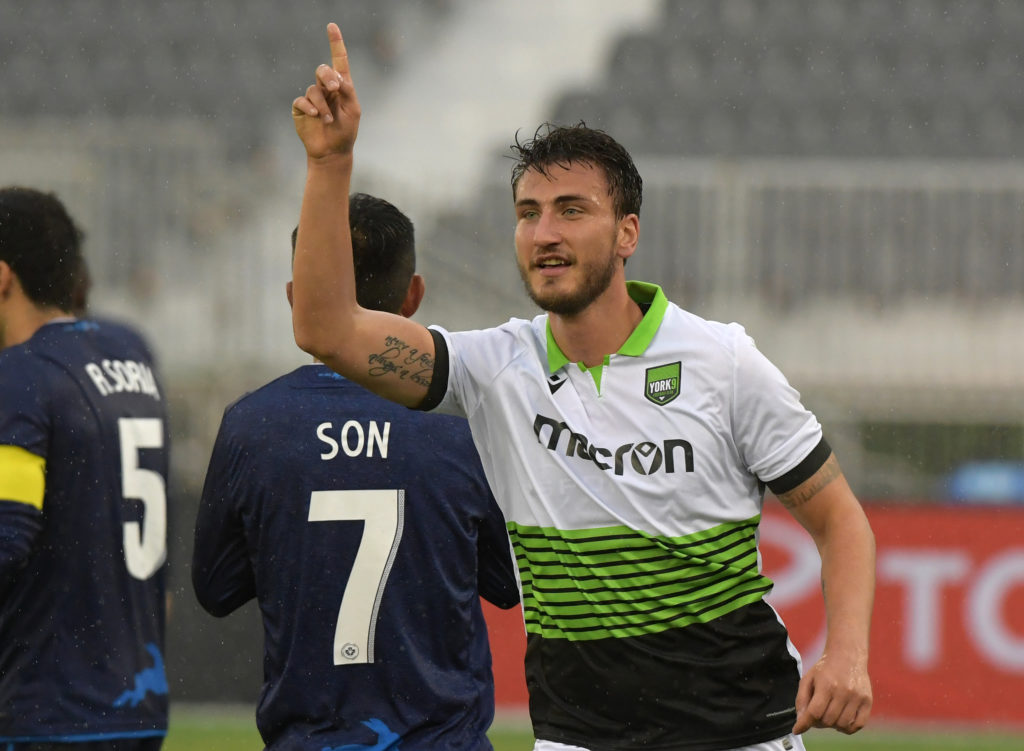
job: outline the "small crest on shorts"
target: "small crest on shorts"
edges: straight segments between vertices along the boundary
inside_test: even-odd
[[[680,385],[681,363],[677,362],[646,369],[646,378],[644,396],[650,401],[660,406],[664,406],[675,399],[680,394]]]

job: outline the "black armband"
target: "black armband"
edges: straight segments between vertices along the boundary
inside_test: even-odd
[[[817,445],[796,467],[777,478],[766,483],[773,493],[778,496],[795,488],[816,473],[824,464],[832,453],[832,449],[823,436]]]
[[[414,408],[423,411],[429,411],[437,407],[443,399],[447,391],[449,372],[449,358],[447,344],[443,335],[435,329],[428,329],[433,340],[435,353],[432,379],[424,399]]]

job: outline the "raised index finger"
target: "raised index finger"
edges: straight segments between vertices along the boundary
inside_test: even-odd
[[[336,23],[332,22],[327,25],[327,33],[330,46],[332,62],[332,68],[345,78],[350,80],[350,74],[347,50],[344,43],[341,32]]]

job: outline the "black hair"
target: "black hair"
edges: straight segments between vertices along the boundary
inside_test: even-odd
[[[628,151],[606,132],[588,127],[581,121],[575,125],[562,127],[548,122],[541,125],[530,140],[521,143],[517,134],[515,143],[510,146],[516,162],[512,169],[511,182],[514,196],[520,180],[526,171],[532,169],[546,176],[550,167],[554,165],[568,168],[573,163],[587,164],[602,169],[605,173],[617,220],[631,214],[639,215],[642,201],[642,179]]]
[[[414,228],[410,219],[389,201],[363,193],[350,195],[349,214],[358,305],[366,308],[399,314],[415,271],[415,243]],[[298,230],[297,226],[292,233],[292,245],[293,257]]]
[[[80,287],[81,270],[85,264],[80,253],[84,235],[71,218],[61,201],[54,194],[23,187],[7,187],[0,189],[0,261],[6,262],[17,277],[25,294],[31,302],[40,307],[55,307],[68,313],[74,308],[76,289]]]

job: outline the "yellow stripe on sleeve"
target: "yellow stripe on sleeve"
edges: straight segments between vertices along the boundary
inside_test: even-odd
[[[0,500],[6,500],[25,503],[38,509],[42,509],[45,485],[45,459],[18,446],[0,445]]]

